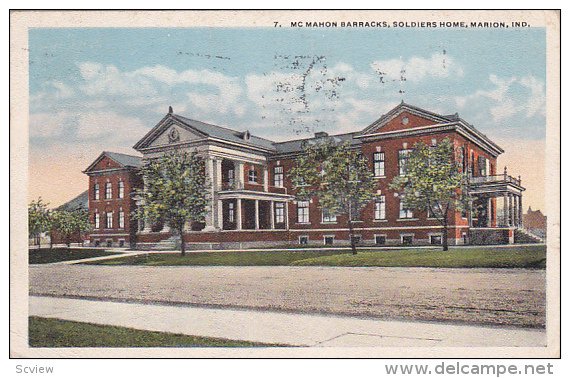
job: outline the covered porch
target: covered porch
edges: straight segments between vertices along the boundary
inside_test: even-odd
[[[469,180],[469,194],[471,198],[469,216],[469,226],[476,228],[489,228],[493,227],[502,228],[518,228],[522,227],[522,216],[523,212],[522,193],[525,189],[521,184],[520,176],[516,178],[508,175],[506,166],[503,174],[480,177],[471,177]]]
[[[292,198],[291,196],[277,195],[272,195],[268,193],[258,194],[248,193],[245,191],[229,191],[219,194],[218,202],[220,225],[220,230],[283,230],[288,229],[288,208],[287,204]]]

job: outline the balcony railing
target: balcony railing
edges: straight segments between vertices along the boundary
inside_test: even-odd
[[[223,181],[221,191],[234,190],[240,190],[261,191],[265,191],[263,183],[253,183],[245,182],[241,188],[239,183],[235,181]],[[282,194],[287,194],[287,188],[283,187],[278,187],[269,185],[267,190],[269,193]]]
[[[503,174],[501,175],[496,175],[476,177],[470,177],[468,181],[472,184],[493,183],[511,183],[520,186],[521,184],[521,179],[510,176],[510,175]]]

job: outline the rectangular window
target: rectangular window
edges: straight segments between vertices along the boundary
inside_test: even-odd
[[[233,188],[233,187],[235,183],[235,171],[231,169],[227,171],[227,183],[229,187],[229,188]]]
[[[249,184],[250,183],[257,183],[258,178],[257,176],[257,172],[254,167],[249,170],[248,177]]]
[[[124,183],[123,181],[119,181],[118,186],[118,198],[124,198]]]
[[[281,166],[277,166],[275,167],[274,168],[274,186],[277,187],[283,187],[284,174],[283,173],[283,167]]]
[[[385,197],[386,196],[382,195],[376,198],[375,204],[374,219],[377,220],[385,220],[386,218],[386,208]]]
[[[401,235],[401,244],[406,245],[412,245],[413,243],[413,235]]]
[[[309,201],[298,201],[297,204],[297,216],[298,214],[297,221],[299,223],[309,223]]]
[[[125,226],[124,212],[121,208],[121,210],[119,210],[119,228],[124,228]]]
[[[442,236],[440,235],[430,235],[430,244],[433,245],[441,245],[442,243]]]
[[[324,245],[333,245],[334,243],[334,236],[324,236]]]
[[[378,245],[385,245],[386,243],[386,236],[382,235],[375,235],[375,244]]]
[[[404,150],[399,150],[398,156],[399,174],[401,176],[406,174],[407,172],[407,164],[409,156],[411,150],[409,149],[402,149]]]
[[[411,209],[404,207],[404,202],[405,202],[403,198],[401,198],[400,201],[400,207],[399,218],[402,219],[408,219],[413,218],[413,212]]]
[[[275,223],[279,224],[280,223],[284,223],[285,221],[285,216],[284,218],[285,212],[285,203],[281,202],[275,202]]]
[[[95,184],[94,185],[94,200],[99,200],[100,198],[100,187],[98,183],[97,183]]]
[[[337,220],[336,214],[331,213],[328,209],[323,208],[322,213],[322,221],[325,222],[336,222]]]
[[[479,159],[478,160],[479,176],[487,176],[487,159],[484,157],[481,156],[477,158]]]
[[[307,245],[309,240],[309,237],[307,236],[299,236],[299,244],[302,245]]]
[[[113,213],[111,212],[107,212],[106,215],[106,228],[109,229],[113,228]]]
[[[356,244],[360,244],[362,240],[361,236],[359,235],[352,235],[351,238],[352,243]]]
[[[235,205],[233,202],[229,202],[228,205],[228,222],[233,223],[235,222]]]
[[[374,176],[378,177],[382,177],[385,176],[385,156],[383,152],[377,152],[373,154],[374,170]]]
[[[94,227],[95,229],[99,229],[100,227],[100,214],[96,212],[94,215]]]
[[[111,199],[112,197],[112,184],[109,182],[108,181],[105,185],[105,199]]]

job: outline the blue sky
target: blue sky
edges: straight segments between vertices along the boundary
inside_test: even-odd
[[[81,171],[102,149],[133,153],[130,147],[158,122],[172,105],[175,112],[191,118],[244,130],[275,140],[304,137],[321,130],[331,133],[361,130],[402,100],[433,111],[448,114],[456,112],[496,141],[541,142],[545,137],[545,30],[541,28],[509,29],[314,29],[265,28],[133,29],[120,28],[82,29],[71,28],[49,29],[30,29],[29,37],[30,111],[30,165],[32,170],[49,156],[71,156]]]

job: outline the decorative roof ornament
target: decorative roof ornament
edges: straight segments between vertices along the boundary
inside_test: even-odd
[[[169,109],[168,114],[173,114],[173,110],[172,106],[169,106]]]

